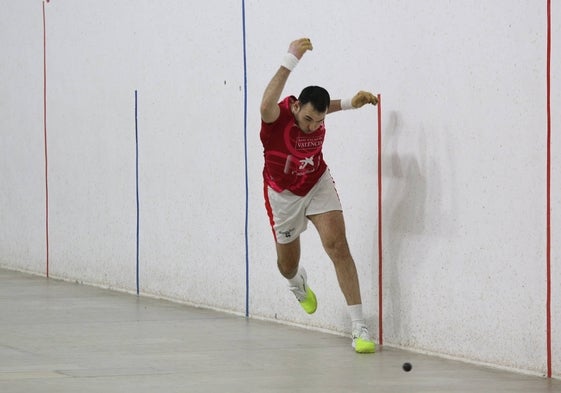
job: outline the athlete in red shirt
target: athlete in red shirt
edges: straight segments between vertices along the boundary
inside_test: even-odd
[[[289,96],[278,102],[290,73],[305,53],[313,48],[309,38],[302,38],[292,42],[282,64],[265,89],[260,108],[262,121],[260,137],[264,148],[265,165],[263,170],[265,203],[276,243],[277,263],[280,273],[288,280],[289,286],[304,310],[310,314],[317,309],[316,296],[307,284],[306,270],[299,265],[300,253],[300,235],[306,228],[308,220],[312,222],[319,233],[324,249],[334,264],[339,284],[347,303],[352,323],[352,345],[356,352],[370,353],[375,351],[375,345],[370,336],[363,316],[359,283],[356,267],[347,243],[343,213],[335,187],[322,153],[322,147],[326,133],[324,122],[326,115],[341,110],[359,108],[368,103],[376,105],[378,100],[372,93],[360,91],[350,100],[331,100],[328,92],[320,86],[307,86],[298,97]]]
[[[275,191],[280,192],[286,189],[297,195],[302,196],[306,195],[317,182],[327,168],[322,156],[322,147],[325,135],[325,128],[322,122],[317,129],[309,133],[303,132],[298,125],[291,109],[298,100],[291,95],[278,104],[280,110],[278,119],[272,123],[267,123],[263,121],[261,131],[261,138],[264,148],[265,167],[263,173],[265,182]]]

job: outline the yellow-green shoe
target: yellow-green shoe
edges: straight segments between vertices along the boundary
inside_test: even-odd
[[[307,274],[304,268],[300,267],[297,274],[294,278],[290,280],[292,284],[289,288],[294,294],[302,307],[309,315],[315,312],[317,308],[317,300],[315,295],[313,291],[308,287],[307,282]]]
[[[353,340],[352,342],[352,346],[357,353],[374,353],[376,348],[375,344],[370,337],[368,330],[366,326],[362,325],[357,327],[358,328],[353,329],[352,336]]]
[[[301,307],[303,308],[305,312],[309,314],[313,314],[316,311],[317,307],[317,301],[316,297],[314,293],[309,287],[310,286],[306,286],[306,297],[301,301],[300,302]]]

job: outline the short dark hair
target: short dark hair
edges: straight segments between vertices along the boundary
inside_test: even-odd
[[[298,97],[298,101],[303,105],[310,103],[316,111],[322,113],[327,111],[329,107],[330,103],[330,98],[329,94],[327,90],[321,87],[317,86],[309,86],[304,88]]]

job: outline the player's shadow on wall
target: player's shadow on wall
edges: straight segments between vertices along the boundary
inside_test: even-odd
[[[390,112],[388,118],[387,125],[384,131],[383,184],[383,229],[384,287],[386,308],[385,329],[389,341],[406,346],[415,347],[415,322],[411,320],[411,310],[415,307],[418,313],[422,314],[424,310],[418,310],[419,304],[413,302],[419,294],[411,290],[411,283],[433,277],[435,272],[429,272],[442,264],[451,264],[454,260],[428,261],[429,256],[443,256],[450,248],[449,243],[459,232],[457,187],[455,174],[457,158],[454,153],[453,133],[445,127],[426,131],[422,125],[405,128],[402,123],[398,112]],[[402,280],[407,283],[402,287]],[[445,186],[443,179],[447,179]]]
[[[426,135],[423,130],[413,132],[403,130],[398,113],[392,112],[389,116],[385,134],[386,140],[385,145],[383,178],[384,182],[383,199],[384,211],[384,268],[387,316],[388,316],[386,330],[389,335],[388,340],[403,345],[415,345],[411,340],[411,323],[408,311],[411,307],[411,293],[404,295],[401,285],[401,277],[406,274],[412,263],[422,263],[426,255],[426,248],[419,246],[426,231],[427,181]],[[410,260],[404,249],[415,249],[415,261]]]

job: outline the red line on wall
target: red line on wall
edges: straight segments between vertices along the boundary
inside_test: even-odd
[[[46,276],[49,277],[49,215],[48,170],[48,160],[47,137],[47,76],[46,69],[47,71],[46,60],[46,25],[45,6],[45,2],[42,3],[43,23],[43,120],[44,142],[45,175],[45,229],[46,251]]]
[[[382,147],[381,140],[382,142],[381,99],[381,95],[378,93],[378,103],[377,107],[378,111],[378,288],[379,292],[378,296],[379,332],[379,344],[383,345],[383,279],[382,236],[382,151],[381,153]]]
[[[547,331],[546,335],[547,357],[547,375],[550,379],[552,375],[552,342],[551,319],[551,216],[550,212],[551,208],[551,88],[550,81],[551,49],[551,0],[547,0],[547,44],[546,77],[546,98],[547,106],[546,110],[547,120],[547,154],[546,197],[547,201],[546,220],[546,260],[547,282],[546,307],[546,319]]]

